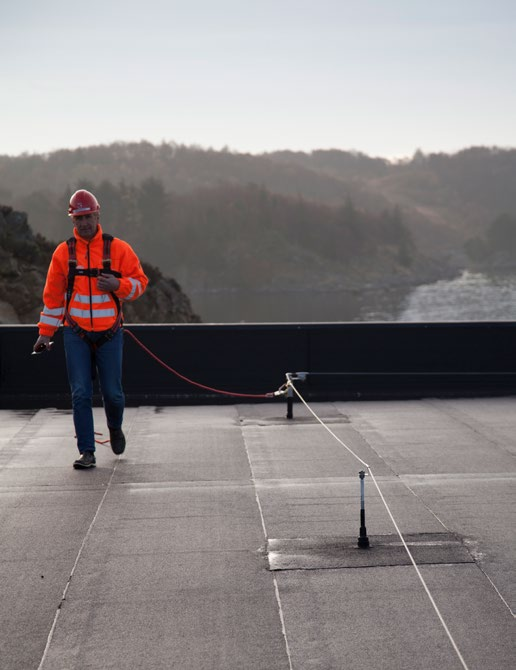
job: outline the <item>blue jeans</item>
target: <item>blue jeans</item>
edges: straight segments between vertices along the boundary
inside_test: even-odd
[[[73,417],[79,452],[95,451],[95,442],[92,403],[93,390],[92,371],[92,351],[89,344],[69,327],[64,327],[64,344],[68,377],[72,398]],[[95,358],[108,428],[120,428],[122,424],[125,401],[122,384],[123,331],[121,327],[111,340],[107,341],[95,350]],[[102,336],[102,332],[91,332],[88,337],[94,342]]]

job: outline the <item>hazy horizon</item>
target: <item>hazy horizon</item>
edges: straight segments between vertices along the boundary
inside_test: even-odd
[[[470,146],[516,147],[516,134],[512,120],[516,114],[516,4],[508,0],[438,0],[431,4],[399,0],[383,3],[370,0],[359,4],[346,0],[286,0],[244,4],[236,0],[202,1],[149,0],[143,5],[132,0],[91,0],[87,7],[61,0],[27,0],[4,7],[0,29],[1,83],[9,98],[3,105],[0,132],[0,155],[15,156],[123,142],[172,142],[183,145],[255,154],[286,150],[309,152],[318,149],[337,149],[395,160],[411,157],[417,149],[427,153],[454,153]]]
[[[156,147],[164,143],[169,145],[182,146],[191,149],[198,149],[202,151],[213,151],[220,152],[227,151],[231,153],[256,156],[264,156],[278,152],[289,152],[310,154],[321,151],[338,151],[360,155],[375,159],[383,159],[391,163],[401,162],[412,159],[415,153],[422,150],[418,146],[411,155],[403,156],[383,156],[364,152],[354,149],[338,148],[334,146],[324,147],[318,147],[308,150],[298,150],[287,147],[281,147],[273,150],[263,151],[242,151],[226,146],[218,148],[210,146],[202,146],[197,143],[187,144],[172,140],[155,142],[142,138],[138,140],[114,140],[109,142],[70,147],[60,147],[47,151],[22,152],[13,154],[0,152],[0,156],[6,156],[10,158],[15,158],[27,156],[47,156],[60,151],[75,151],[80,149],[85,150],[101,146],[108,146],[116,144],[149,143]],[[438,154],[453,155],[470,149],[481,148],[493,149],[503,151],[509,151],[516,150],[516,144],[512,146],[498,146],[476,145],[465,146],[453,151],[437,151],[423,152],[424,155]]]

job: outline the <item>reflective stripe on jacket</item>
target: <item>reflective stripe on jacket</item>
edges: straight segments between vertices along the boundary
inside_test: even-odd
[[[69,313],[80,328],[89,331],[100,331],[107,330],[116,322],[117,308],[112,295],[98,290],[96,277],[76,275],[73,293],[69,305]],[[68,247],[66,242],[62,242],[55,250],[49,267],[43,294],[44,305],[38,325],[40,335],[52,336],[64,319],[68,278]],[[135,300],[143,294],[148,284],[148,280],[134,251],[128,243],[118,238],[114,238],[111,244],[111,269],[121,274],[119,288],[115,293],[121,302]],[[103,263],[103,243],[101,226],[99,224],[96,234],[89,242],[80,237],[74,228],[76,244],[77,269],[96,269],[102,273]]]

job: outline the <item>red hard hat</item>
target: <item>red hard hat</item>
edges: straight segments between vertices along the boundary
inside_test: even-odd
[[[99,204],[95,196],[87,190],[82,189],[76,191],[71,197],[68,212],[68,216],[80,216],[89,214],[100,210]]]

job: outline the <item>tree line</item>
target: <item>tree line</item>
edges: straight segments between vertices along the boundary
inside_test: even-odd
[[[342,206],[331,206],[271,192],[262,186],[230,184],[201,188],[189,193],[168,192],[161,180],[151,177],[137,185],[107,180],[96,183],[87,180],[71,185],[58,196],[40,192],[32,193],[23,204],[30,213],[30,223],[35,230],[54,240],[66,239],[71,233],[71,223],[66,214],[70,193],[80,186],[95,193],[101,205],[101,223],[105,231],[128,240],[142,257],[187,287],[202,290],[213,288],[258,288],[280,285],[284,282],[295,285],[314,285],[350,276],[358,271],[365,275],[375,265],[389,272],[409,272],[416,249],[399,207],[393,207],[374,213],[358,208],[348,196]]]
[[[275,268],[291,278],[312,272],[314,283],[326,281],[323,277],[353,271],[357,279],[370,272],[416,272],[424,263],[420,251],[442,266],[444,275],[491,248],[471,239],[482,240],[491,222],[502,215],[516,216],[516,150],[477,146],[452,154],[415,152],[412,158],[394,162],[354,152],[324,149],[308,153],[286,151],[255,155],[165,143],[138,142],[55,151],[47,155],[0,156],[0,202],[29,213],[31,224],[45,236],[59,240],[70,231],[64,214],[70,193],[78,186],[88,185],[100,195],[107,225],[132,238],[172,274],[179,267],[184,276],[192,277],[190,259],[198,263],[195,273],[196,286],[205,270],[226,282],[229,261],[249,255],[246,268],[238,268],[237,277],[258,275],[250,267]],[[228,238],[222,249],[216,229]],[[252,249],[263,249],[259,262]],[[213,258],[208,249],[217,249]]]

